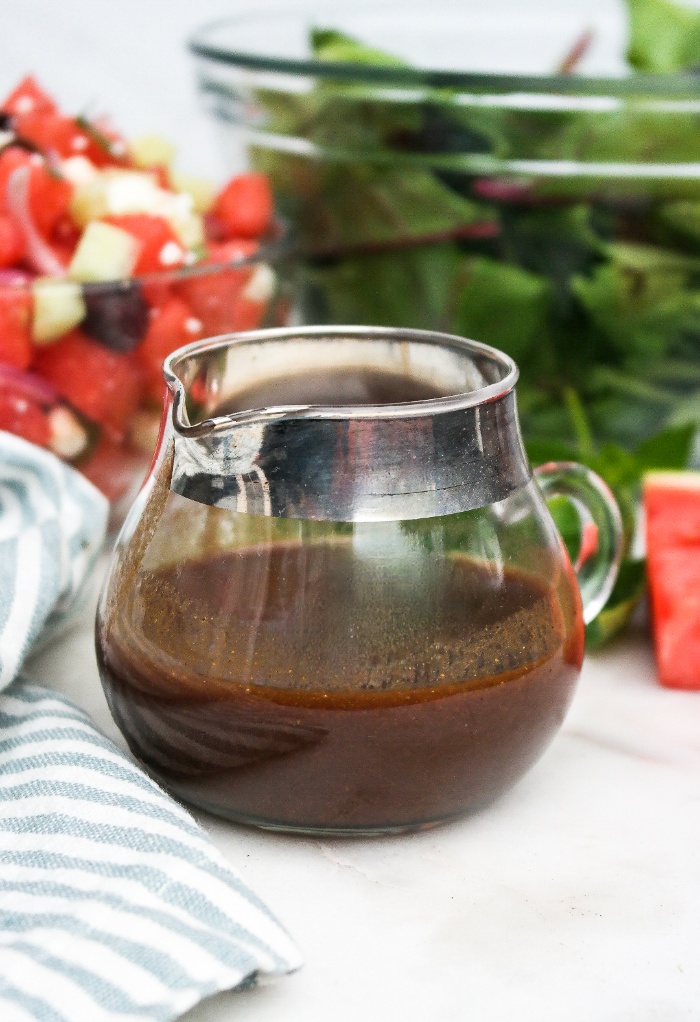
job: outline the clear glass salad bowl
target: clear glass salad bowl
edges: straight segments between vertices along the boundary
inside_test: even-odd
[[[630,449],[661,427],[698,421],[700,405],[700,78],[688,72],[655,73],[674,63],[664,25],[654,35],[608,2],[525,5],[508,0],[488,4],[384,2],[375,5],[243,16],[203,28],[191,41],[201,93],[220,126],[232,166],[251,165],[270,175],[280,209],[291,218],[305,246],[304,318],[315,323],[348,322],[446,330],[496,345],[516,359],[521,367],[520,407],[525,437],[616,441]]]

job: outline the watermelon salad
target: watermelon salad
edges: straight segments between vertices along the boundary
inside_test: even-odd
[[[155,439],[163,393],[161,367],[164,357],[181,345],[203,337],[279,322],[277,275],[269,262],[277,232],[270,186],[262,173],[248,173],[232,178],[218,192],[206,182],[177,174],[172,168],[173,147],[155,135],[129,144],[106,119],[66,116],[31,75],[20,82],[0,106],[0,427],[48,448],[80,468],[114,501],[128,488],[135,460],[150,454]]]

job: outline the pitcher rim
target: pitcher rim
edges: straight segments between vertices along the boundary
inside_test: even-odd
[[[514,389],[519,376],[519,369],[512,358],[495,347],[457,335],[435,331],[395,327],[333,326],[305,326],[276,328],[225,334],[192,342],[175,350],[163,362],[163,375],[168,388],[173,395],[173,424],[180,435],[194,437],[206,435],[239,425],[290,419],[321,420],[416,418],[489,404],[504,397]],[[415,401],[378,404],[292,405],[274,405],[210,417],[193,424],[189,420],[185,404],[186,388],[176,371],[177,365],[191,356],[240,345],[280,341],[304,340],[324,337],[330,340],[356,339],[419,342],[485,356],[503,368],[505,374],[501,380],[473,390]]]

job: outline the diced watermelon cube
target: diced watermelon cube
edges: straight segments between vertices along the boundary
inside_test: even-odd
[[[79,137],[75,122],[57,112],[32,111],[24,115],[18,115],[14,120],[14,127],[17,134],[23,139],[30,142],[43,152],[51,152],[63,157],[82,155],[88,141],[83,137],[82,143]],[[76,139],[78,144],[74,146]]]
[[[255,266],[242,266],[229,269],[216,270],[189,278],[180,285],[179,290],[190,306],[195,316],[202,321],[205,336],[210,336],[250,329],[251,319],[255,318],[255,326],[260,320],[260,307],[255,308],[255,317],[251,316],[250,306],[242,296],[255,271]],[[257,243],[249,240],[210,245],[208,254],[202,265],[217,265],[244,259],[254,254],[258,247]]]
[[[111,439],[103,433],[87,458],[79,463],[80,472],[91,482],[113,503],[124,497],[134,485],[136,471],[143,466],[144,459],[143,454]]]
[[[86,134],[90,144],[83,154],[98,168],[129,166],[126,141],[116,129],[108,117],[102,116],[93,120],[81,117],[75,119],[77,127]]]
[[[32,167],[29,186],[30,208],[39,230],[48,235],[60,220],[68,214],[73,190],[72,185],[67,180],[57,177],[48,169],[44,163],[35,163]]]
[[[81,155],[97,167],[103,166],[110,162],[110,155],[75,118],[66,116],[57,111],[33,110],[25,114],[17,115],[13,120],[13,126],[17,135],[36,146],[42,153],[51,153],[65,159]]]
[[[49,240],[52,248],[63,265],[67,267],[70,263],[73,257],[81,236],[81,231],[72,220],[69,215],[62,215],[55,223]]]
[[[41,87],[31,74],[22,79],[7,97],[0,108],[4,112],[14,117],[31,112],[54,112],[57,108],[55,102]]]
[[[0,361],[20,369],[25,369],[30,365],[33,354],[31,339],[31,315],[33,302],[31,292],[26,288],[0,287]]]
[[[40,405],[31,401],[24,395],[0,390],[0,430],[4,430],[19,436],[32,443],[42,446],[47,446],[51,436],[51,431],[47,413]]]
[[[133,272],[137,274],[152,273],[174,268],[183,264],[186,253],[177,235],[168,221],[161,216],[134,213],[110,216],[103,218],[109,223],[129,233],[138,240],[141,246],[138,259]]]
[[[8,215],[0,214],[0,268],[11,267],[20,262],[24,254],[24,243],[22,235],[13,220]]]
[[[646,524],[647,561],[654,640],[660,683],[668,687],[700,690],[700,472],[658,472],[648,474],[644,481],[644,500]]]
[[[103,426],[117,440],[125,435],[129,421],[139,406],[143,394],[144,384],[141,366],[132,354],[118,354],[91,340],[78,330],[74,330],[64,338],[40,351],[35,362],[36,371],[48,380],[72,406],[92,421]]]
[[[273,209],[273,199],[268,179],[263,173],[251,172],[232,178],[223,188],[216,199],[212,211],[214,215],[226,228],[230,236],[246,238],[260,238],[268,231],[272,223]]]
[[[178,297],[172,297],[164,305],[152,309],[150,322],[145,336],[136,353],[145,375],[148,395],[153,401],[161,402],[164,383],[162,373],[162,363],[171,352],[182,346],[200,338],[202,334],[202,324],[194,315],[188,304]]]

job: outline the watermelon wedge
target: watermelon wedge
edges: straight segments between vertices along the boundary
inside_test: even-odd
[[[647,566],[655,649],[660,683],[666,687],[700,690],[700,472],[686,471],[649,473],[644,480],[644,501],[646,520]]]

